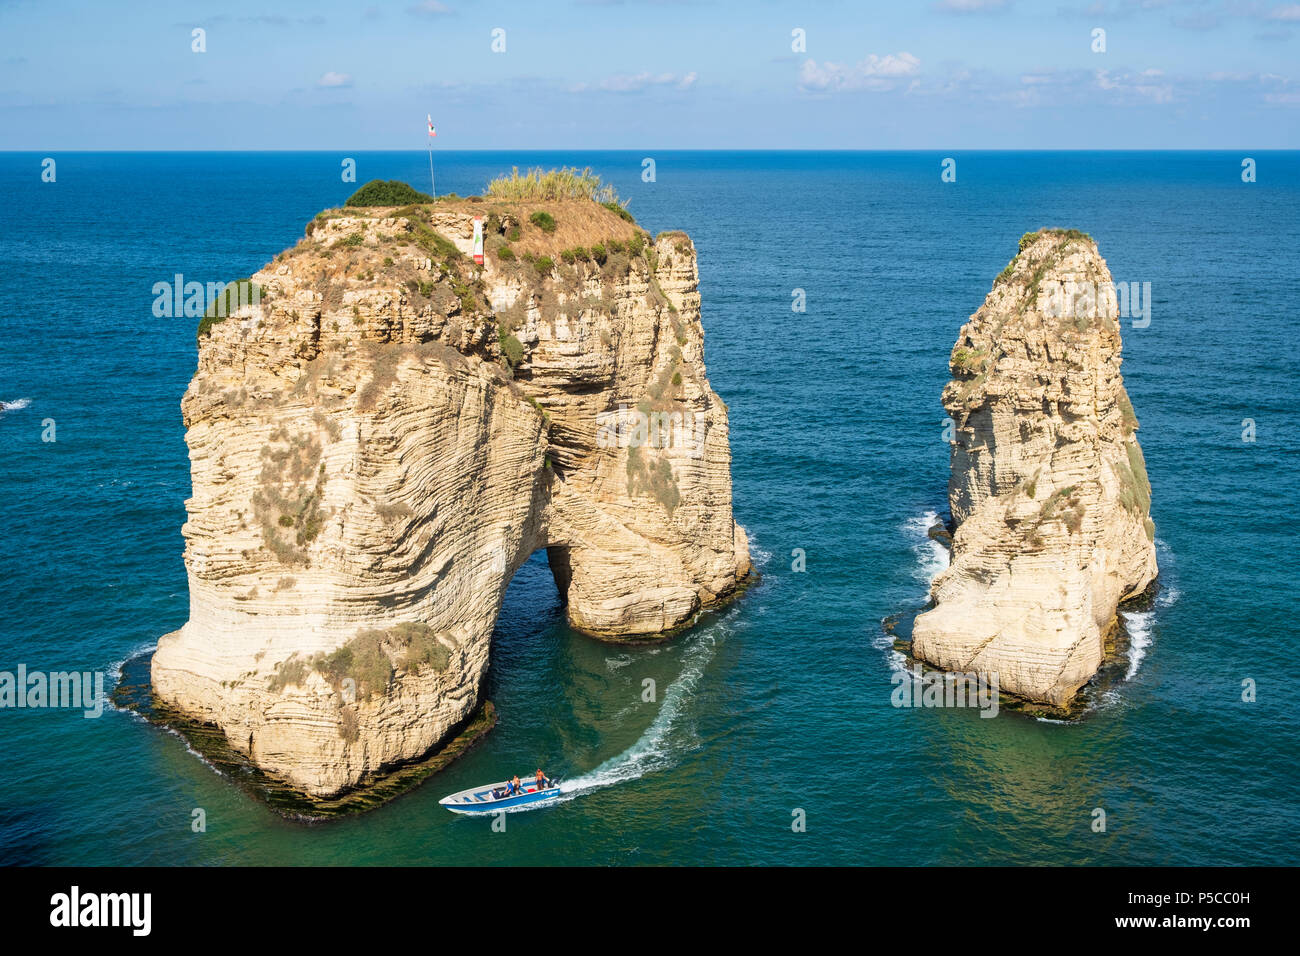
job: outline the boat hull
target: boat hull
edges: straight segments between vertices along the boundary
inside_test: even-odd
[[[555,783],[544,789],[539,789],[531,782],[523,785],[523,792],[517,795],[499,798],[493,796],[493,791],[506,787],[506,781],[464,790],[441,799],[439,803],[452,812],[467,814],[494,813],[501,811],[534,806],[554,801],[560,794],[560,787]]]

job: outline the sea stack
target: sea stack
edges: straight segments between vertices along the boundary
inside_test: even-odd
[[[161,639],[151,666],[154,698],[195,720],[220,727],[230,744],[261,769],[312,797],[334,796],[437,749],[478,707],[496,619],[513,572],[535,551],[544,547],[573,627],[608,639],[630,639],[668,632],[736,592],[750,571],[746,533],[733,521],[727,410],[706,379],[695,248],[683,232],[649,238],[617,204],[580,199],[530,202],[473,197],[412,205],[332,209],[309,223],[306,237],[239,286],[228,318],[206,319],[200,329],[198,369],[182,401],[194,483],[184,532],[191,607],[187,624]],[[483,263],[475,262],[475,219],[484,234]]]
[[[1157,576],[1155,532],[1150,516],[1150,487],[1136,434],[1138,423],[1121,378],[1121,342],[1117,296],[1107,267],[1091,237],[1076,231],[1052,229],[1024,235],[1017,255],[998,278],[980,309],[963,325],[949,359],[952,376],[941,397],[954,425],[948,494],[954,530],[950,566],[932,583],[933,608],[918,616],[913,629],[912,655],[946,670],[996,675],[1001,690],[1035,702],[1064,707],[1098,670],[1117,627],[1117,605],[1142,593]]]

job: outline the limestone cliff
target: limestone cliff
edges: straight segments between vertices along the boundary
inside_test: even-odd
[[[1074,231],[1047,230],[1025,235],[1017,257],[998,278],[982,306],[962,328],[950,358],[951,378],[942,400],[954,423],[949,499],[954,528],[951,566],[936,578],[931,589],[935,607],[915,619],[912,654],[944,669],[996,674],[1003,692],[1062,706],[1097,672],[1116,621],[1118,603],[1143,591],[1157,575],[1149,484],[1136,433],[1137,421],[1120,376],[1121,345],[1116,296],[1106,265],[1090,237]]]
[[[620,210],[585,200],[509,204],[476,198],[405,207],[332,210],[317,217],[302,240],[250,278],[229,317],[201,326],[198,369],[182,402],[194,482],[184,531],[191,606],[188,623],[160,640],[151,668],[155,696],[195,719],[217,725],[255,764],[311,795],[334,795],[436,747],[477,705],[503,594],[515,570],[537,549],[545,547],[573,626],[596,635],[626,637],[666,632],[734,591],[750,571],[746,536],[732,518],[727,409],[705,378],[695,247],[681,232],[650,239]],[[485,220],[486,262],[472,261],[473,221]]]

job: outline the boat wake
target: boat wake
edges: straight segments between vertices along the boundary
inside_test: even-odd
[[[21,398],[11,402],[0,401],[0,414],[12,411],[18,411],[29,407],[30,403],[30,398]]]
[[[668,769],[675,765],[684,750],[672,744],[673,737],[707,667],[714,656],[718,641],[730,631],[725,619],[716,623],[692,642],[683,655],[681,675],[665,690],[659,713],[637,741],[621,753],[605,761],[589,773],[560,783],[561,801],[566,801],[588,792],[639,778],[647,774]]]

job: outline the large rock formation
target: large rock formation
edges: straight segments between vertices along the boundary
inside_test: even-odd
[[[694,247],[681,232],[650,239],[624,214],[586,200],[527,204],[445,199],[416,207],[334,210],[317,217],[303,240],[250,278],[259,299],[201,327],[198,370],[182,402],[194,482],[184,530],[191,605],[188,623],[160,640],[151,668],[155,696],[194,719],[217,725],[258,766],[310,795],[334,795],[434,748],[476,708],[498,610],[513,572],[537,549],[545,547],[573,626],[596,635],[627,637],[671,630],[734,591],[750,570],[745,533],[732,518],[727,411],[706,378]],[[477,267],[471,258],[474,216],[486,219],[486,263]]]
[[[1024,236],[1019,254],[995,283],[983,305],[962,328],[949,360],[953,377],[943,392],[943,403],[955,423],[949,495],[954,531],[951,565],[932,584],[933,609],[916,617],[912,654],[945,669],[997,675],[1001,690],[1036,701],[1062,706],[1098,671],[1117,620],[1117,604],[1144,591],[1157,574],[1149,485],[1136,431],[1137,421],[1120,377],[1121,345],[1116,296],[1106,265],[1090,237],[1074,231],[1048,230]]]

